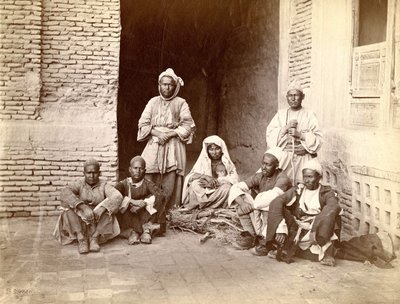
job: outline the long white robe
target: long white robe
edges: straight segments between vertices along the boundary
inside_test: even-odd
[[[283,148],[283,154],[280,163],[280,168],[287,174],[289,178],[294,178],[294,184],[302,182],[302,174],[301,169],[306,161],[312,158],[312,154],[316,154],[321,147],[322,143],[322,132],[319,126],[316,115],[309,109],[303,107],[298,111],[294,112],[289,109],[282,109],[278,111],[269,124],[266,131],[266,141],[269,148],[277,146]],[[292,152],[292,138],[286,134],[282,136],[282,130],[292,118],[298,120],[297,131],[303,134],[304,140],[295,139],[297,140],[293,144],[303,146],[308,153],[304,155],[297,155]]]

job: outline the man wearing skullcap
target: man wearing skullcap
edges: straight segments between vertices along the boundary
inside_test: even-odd
[[[292,262],[292,258],[295,254],[316,261],[320,261],[323,265],[334,266],[335,262],[333,255],[334,250],[333,245],[340,235],[340,218],[339,214],[341,210],[336,193],[328,186],[321,185],[320,181],[322,177],[322,167],[318,161],[314,158],[305,163],[302,168],[303,182],[304,183],[292,188],[272,201],[269,208],[265,253],[272,249],[275,244],[279,249],[277,259]],[[287,225],[286,231],[277,231],[278,227],[284,219]]]
[[[289,84],[286,98],[290,108],[280,109],[268,125],[266,132],[266,140],[268,148],[277,146],[282,148],[284,152],[281,161],[281,167],[286,174],[292,179],[294,184],[296,184],[302,181],[302,174],[301,169],[306,161],[316,156],[322,144],[322,135],[317,118],[314,112],[302,106],[302,103],[305,96],[301,85],[297,79]]]
[[[159,214],[164,212],[165,206],[165,197],[163,191],[152,182],[145,178],[146,168],[146,161],[140,156],[136,156],[131,159],[129,169],[130,176],[116,184],[116,189],[122,194],[124,198],[117,216],[121,229],[121,236],[128,238],[128,245],[135,245],[140,243],[147,244],[151,244],[153,232],[159,229],[158,218]]]
[[[88,251],[96,252],[100,250],[99,244],[106,242],[116,236],[120,233],[118,222],[115,217],[122,200],[122,195],[112,186],[105,181],[100,179],[100,164],[94,159],[89,159],[84,163],[83,170],[84,178],[77,180],[61,190],[60,198],[61,202],[60,208],[62,212],[58,220],[54,234],[63,245],[68,244],[76,240],[78,241],[78,251],[82,254],[90,252]]]
[[[266,220],[270,203],[273,199],[282,194],[292,186],[291,182],[287,175],[280,169],[280,159],[283,151],[277,147],[275,147],[268,150],[264,155],[261,164],[261,172],[258,172],[244,181],[236,184],[231,187],[228,200],[229,205],[234,203],[242,226],[244,231],[234,245],[239,249],[248,249],[254,246],[256,239],[262,239],[263,235],[265,236]]]
[[[147,165],[146,170],[146,177],[162,188],[167,198],[167,210],[174,205],[179,206],[181,202],[182,187],[186,164],[186,144],[191,142],[195,125],[188,104],[184,99],[177,96],[180,89],[184,84],[183,80],[175,74],[175,73],[170,67],[159,75],[158,82],[159,95],[150,99],[143,112],[139,120],[137,141],[147,141],[146,146],[142,153]],[[159,219],[161,222],[161,233],[165,231],[165,215],[160,214]]]

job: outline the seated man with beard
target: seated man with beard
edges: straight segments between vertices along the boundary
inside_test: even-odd
[[[279,162],[282,151],[279,147],[275,147],[265,152],[261,165],[261,172],[256,172],[255,174],[244,181],[233,185],[230,191],[228,201],[229,204],[235,203],[238,216],[244,231],[238,239],[234,246],[239,249],[251,249],[255,244],[257,239],[262,238],[265,233],[266,223],[270,202],[277,197],[289,189],[292,185],[288,177],[279,167]]]
[[[144,178],[146,171],[146,162],[141,156],[137,156],[131,159],[129,170],[131,176],[119,182],[115,187],[124,197],[119,211],[117,216],[121,229],[121,236],[128,238],[128,245],[135,245],[140,243],[147,244],[151,244],[152,240],[152,235],[154,231],[160,228],[158,216],[164,212],[166,202],[164,192],[152,182]]]

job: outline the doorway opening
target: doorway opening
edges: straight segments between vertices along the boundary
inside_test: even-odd
[[[246,52],[246,48],[252,48],[252,52],[261,45],[253,44],[254,38],[263,33],[250,33],[252,23],[261,21],[254,17],[258,11],[268,5],[271,11],[271,5],[260,0],[252,1],[228,0],[224,1],[206,0],[121,0],[121,41],[119,87],[117,112],[118,130],[119,175],[121,179],[128,175],[129,160],[143,151],[146,142],[137,142],[137,125],[141,114],[149,99],[158,95],[158,75],[168,67],[172,68],[185,82],[178,95],[187,101],[196,124],[196,133],[193,144],[187,146],[188,170],[200,152],[202,140],[207,136],[218,133],[221,126],[223,107],[229,106],[221,102],[221,96],[225,94],[223,85],[230,62],[237,59],[231,56],[237,52]],[[274,18],[279,20],[279,0],[273,0]],[[276,35],[278,35],[278,26],[276,26]],[[275,77],[277,83],[277,67]]]

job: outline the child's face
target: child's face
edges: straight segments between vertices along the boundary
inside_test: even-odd
[[[223,169],[218,169],[217,168],[216,173],[218,177],[223,177],[227,175],[226,171]]]

